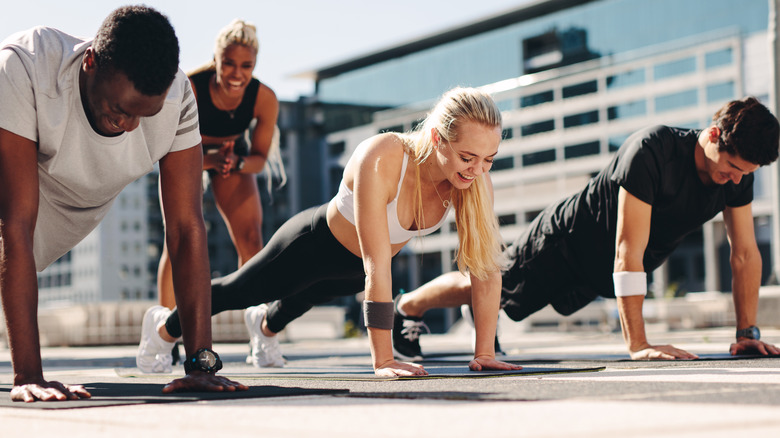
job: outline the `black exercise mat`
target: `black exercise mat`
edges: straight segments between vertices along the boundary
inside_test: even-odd
[[[223,370],[225,375],[229,377],[242,380],[251,379],[283,379],[359,381],[381,381],[435,379],[495,378],[501,377],[584,372],[604,371],[605,367],[574,368],[550,367],[525,367],[520,370],[494,371],[470,371],[466,363],[460,365],[434,365],[424,366],[429,375],[423,376],[402,376],[386,377],[376,376],[370,367],[339,366],[319,367],[290,367],[271,369],[265,369],[249,368],[245,371],[237,371]]]
[[[91,393],[92,397],[88,399],[48,402],[42,402],[38,401],[33,403],[15,402],[10,399],[11,384],[0,384],[0,407],[8,407],[42,409],[66,409],[100,407],[156,403],[170,403],[236,399],[313,395],[332,395],[349,393],[347,389],[316,389],[292,387],[266,386],[250,386],[247,391],[222,392],[194,392],[167,394],[163,394],[162,390],[165,384],[147,383],[107,383],[102,382],[84,384],[85,388]]]
[[[537,354],[525,354],[498,356],[498,360],[516,364],[535,363],[552,363],[581,362],[585,361],[592,362],[657,362],[661,361],[674,362],[673,360],[654,359],[632,360],[628,354]],[[473,359],[473,354],[459,352],[457,353],[446,353],[427,355],[424,360],[417,362],[427,367],[432,364],[443,363],[460,363],[467,362]],[[780,355],[741,355],[733,356],[727,352],[725,353],[712,353],[698,354],[699,359],[684,359],[679,361],[714,361],[780,358]]]
[[[255,368],[250,366],[228,367],[222,370],[220,374],[226,377],[242,381],[249,379],[320,380],[353,381],[380,381],[426,379],[481,378],[526,375],[552,374],[601,371],[606,367],[525,367],[520,370],[496,371],[470,371],[466,363],[458,365],[425,365],[428,376],[406,376],[384,377],[376,376],[372,368],[365,366],[289,366],[282,368]],[[155,377],[163,378],[169,380],[180,376],[171,374],[159,375],[142,374],[137,368],[118,368],[114,370],[118,376],[128,378],[142,378],[147,379]]]

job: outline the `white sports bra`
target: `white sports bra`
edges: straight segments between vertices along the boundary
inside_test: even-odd
[[[396,196],[387,206],[387,221],[389,230],[390,244],[396,244],[403,243],[416,236],[424,236],[432,233],[440,228],[445,221],[452,207],[450,203],[440,221],[434,226],[429,228],[418,230],[408,230],[402,227],[398,218],[397,209],[398,197],[399,197],[409,158],[407,153],[404,151],[404,158],[401,170],[401,176],[398,185]],[[355,225],[354,199],[354,192],[348,188],[343,179],[340,183],[339,190],[334,199],[339,212],[352,224]]]

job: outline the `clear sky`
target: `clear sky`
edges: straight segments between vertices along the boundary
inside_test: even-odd
[[[261,47],[255,75],[270,86],[282,100],[296,100],[300,94],[310,94],[314,88],[311,81],[291,78],[294,74],[312,70],[495,15],[513,9],[533,0],[246,0],[148,0],[143,3],[156,8],[168,16],[176,30],[181,46],[181,67],[186,71],[207,62],[212,57],[214,40],[219,29],[235,18],[241,18],[257,25]],[[133,2],[110,0],[21,0],[5,6],[0,17],[0,39],[18,31],[38,25],[55,27],[76,36],[92,37],[107,14],[115,8]]]

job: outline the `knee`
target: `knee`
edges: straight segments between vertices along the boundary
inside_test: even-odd
[[[458,292],[458,293],[471,294],[471,285],[470,276],[464,275],[458,271],[454,271],[443,274],[442,278],[448,286],[448,288]]]

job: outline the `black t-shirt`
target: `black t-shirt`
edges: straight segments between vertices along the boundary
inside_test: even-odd
[[[571,253],[567,255],[578,275],[594,288],[596,295],[614,296],[612,279],[615,251],[618,193],[621,186],[637,198],[652,205],[651,227],[648,244],[643,259],[645,271],[649,273],[662,264],[688,233],[695,230],[727,207],[737,207],[752,203],[754,175],[745,175],[737,186],[731,182],[721,185],[705,185],[698,175],[695,165],[694,153],[701,130],[687,130],[663,126],[654,126],[637,132],[630,136],[617,152],[608,166],[588,182],[584,190],[564,200],[556,208],[546,209],[545,229],[564,238]]]

